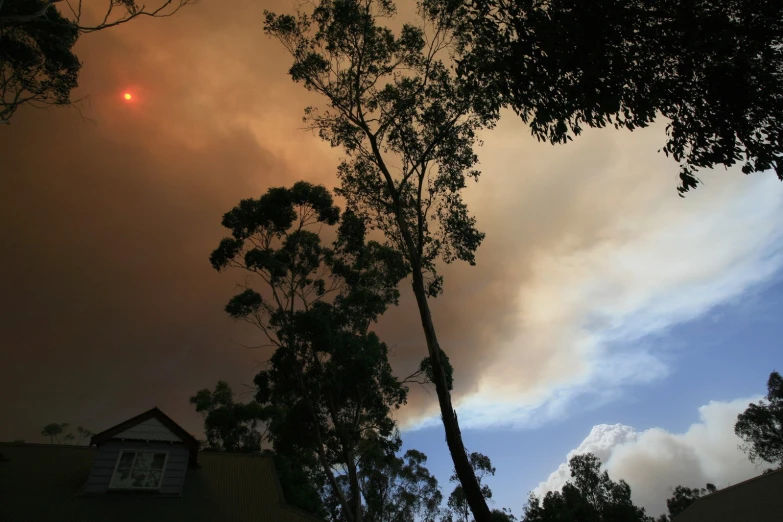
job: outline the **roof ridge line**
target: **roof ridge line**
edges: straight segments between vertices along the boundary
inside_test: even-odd
[[[64,444],[60,443],[56,444],[39,442],[14,442],[0,441],[0,446],[5,447],[21,447],[25,446],[42,447],[67,448],[80,449],[87,449],[94,450],[96,449],[88,445],[78,444]]]
[[[734,488],[759,479],[764,478],[770,475],[777,473],[783,472],[783,466],[776,469],[768,468],[773,470],[766,473],[762,471],[762,473],[758,475],[737,483],[725,487],[708,494],[699,498],[704,498],[729,489]]]

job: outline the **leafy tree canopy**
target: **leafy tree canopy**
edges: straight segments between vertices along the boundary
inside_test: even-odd
[[[737,436],[741,438],[743,442],[742,448],[753,462],[766,462],[783,467],[783,377],[777,372],[773,370],[768,379],[766,400],[762,400],[757,404],[750,404],[746,410],[738,416],[734,429]]]
[[[581,522],[652,522],[652,518],[645,515],[645,510],[634,505],[631,500],[631,487],[624,481],[614,482],[609,477],[607,472],[600,472],[601,463],[592,453],[572,457],[569,462],[571,478],[560,492],[548,492],[542,499],[532,495],[524,509],[524,522],[563,522],[577,520]]]
[[[614,126],[631,130],[648,125],[660,115],[669,121],[663,151],[681,164],[681,195],[697,185],[696,171],[701,168],[741,163],[744,174],[772,169],[783,180],[783,4],[777,0],[711,0],[692,2],[669,0],[424,0],[424,7],[449,22],[457,37],[458,74],[466,88],[481,90],[496,110],[508,106],[518,113],[539,140],[563,144],[586,127]]]
[[[241,453],[268,453],[270,449],[262,447],[268,440],[268,432],[266,428],[271,413],[254,401],[243,403],[234,401],[234,392],[226,382],[219,381],[214,390],[204,389],[198,391],[189,401],[204,418],[204,429],[207,439],[207,450]],[[321,516],[326,515],[318,490],[319,480],[309,470],[308,463],[297,455],[287,455],[280,453],[272,452],[279,480],[287,503],[314,514]]]
[[[450,478],[450,482],[457,484],[447,500],[448,512],[448,520],[455,521],[468,522],[470,514],[470,507],[467,500],[463,486],[459,483],[459,477],[454,471]],[[488,476],[494,476],[496,468],[492,466],[489,457],[478,452],[471,452],[468,457],[475,476],[479,484],[481,493],[485,500],[490,500],[492,497],[492,492],[488,485],[483,483],[483,479]],[[500,515],[495,514],[491,520],[494,520],[501,516],[507,515],[500,511]]]
[[[135,0],[106,0],[104,13],[93,24],[83,18],[82,0],[75,0],[63,3],[59,0],[0,0],[0,123],[10,123],[10,119],[19,107],[26,105],[37,107],[64,106],[72,105],[71,92],[77,85],[81,64],[72,50],[80,35],[97,31],[125,23],[139,17],[168,17],[194,0],[163,0],[155,9],[137,4]],[[57,3],[64,7],[58,10]]]
[[[449,449],[472,511],[483,522],[488,522],[490,513],[469,463],[450,396],[450,380],[427,300],[443,292],[443,280],[438,271],[438,263],[460,260],[475,264],[475,252],[484,238],[461,195],[469,180],[477,179],[477,130],[492,126],[498,117],[485,93],[462,85],[447,62],[451,38],[444,24],[424,13],[419,25],[405,24],[396,32],[383,25],[397,13],[391,0],[323,0],[292,15],[267,13],[265,31],[279,40],[292,57],[291,78],[324,97],[328,107],[306,107],[304,120],[325,140],[347,153],[338,168],[339,194],[345,198],[349,208],[369,226],[384,233],[387,245],[402,255],[412,275],[412,285],[427,344],[431,380],[435,385]]]
[[[290,188],[272,188],[259,198],[244,200],[223,217],[223,225],[232,232],[209,257],[217,270],[227,267],[240,268],[251,276],[245,289],[230,300],[225,310],[233,317],[247,321],[261,330],[275,351],[264,369],[255,376],[256,402],[268,413],[270,438],[276,453],[299,456],[317,464],[336,503],[337,517],[361,522],[364,510],[359,471],[363,453],[370,449],[390,456],[401,446],[391,412],[406,401],[407,389],[393,374],[388,359],[388,348],[368,327],[399,298],[398,284],[410,271],[401,254],[375,241],[366,241],[366,222],[353,212],[340,213],[326,188],[299,181]],[[323,227],[335,227],[336,238],[329,247],[322,244],[320,233]]]
[[[75,444],[80,444],[83,439],[89,439],[93,434],[91,431],[81,426],[76,426],[76,435],[69,431],[70,423],[50,423],[42,428],[41,435],[50,438],[50,443],[55,444],[67,443],[72,445],[76,440]]]
[[[252,401],[247,403],[235,402],[233,390],[225,381],[218,381],[214,391],[207,389],[200,390],[193,396],[188,401],[195,406],[196,410],[204,416],[204,428],[209,449],[231,452],[256,453],[261,451],[264,440],[263,423],[268,419],[269,414],[261,405]]]
[[[385,454],[376,450],[367,453],[362,459],[360,477],[362,490],[366,503],[365,520],[375,522],[405,522],[409,521],[434,522],[440,511],[442,496],[437,480],[425,466],[427,459],[426,455],[416,450],[409,450],[401,457]]]
[[[0,7],[0,67],[3,77],[0,87],[0,123],[8,123],[14,112],[25,103],[43,105],[66,105],[70,103],[70,93],[78,84],[78,75],[81,65],[72,50],[79,36],[78,28],[61,15],[54,5],[46,0],[5,0]],[[27,21],[16,21],[13,17],[45,9],[44,14],[49,23],[31,23]]]
[[[41,435],[45,436],[50,438],[50,441],[53,445],[56,441],[59,443],[61,437],[64,431],[64,429],[68,427],[68,423],[50,423],[42,428]]]
[[[707,494],[713,493],[718,490],[714,485],[708,483],[705,488],[690,488],[679,485],[674,489],[672,497],[666,500],[668,511],[668,520],[672,520],[676,517],[701,497]]]

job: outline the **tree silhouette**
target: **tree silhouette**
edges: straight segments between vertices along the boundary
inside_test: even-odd
[[[409,450],[401,457],[385,454],[376,450],[371,450],[366,453],[361,462],[360,477],[361,489],[366,502],[365,511],[365,520],[373,522],[404,522],[416,520],[424,522],[434,522],[440,511],[442,496],[437,480],[425,466],[427,459],[426,455],[416,450]]]
[[[441,293],[443,280],[436,270],[438,261],[475,261],[474,254],[485,235],[478,231],[461,195],[468,179],[477,179],[476,131],[493,126],[502,107],[514,107],[539,138],[560,144],[587,126],[615,125],[631,129],[647,125],[661,112],[672,121],[664,151],[682,163],[680,194],[696,186],[695,169],[742,162],[745,173],[779,167],[781,156],[781,28],[779,1],[682,3],[647,0],[585,2],[577,0],[426,0],[420,4],[420,27],[404,23],[397,34],[380,24],[396,13],[391,0],[323,0],[306,12],[289,15],[267,14],[265,31],[279,40],[292,57],[291,78],[326,98],[327,109],[305,108],[305,119],[318,135],[347,154],[338,169],[339,193],[347,199],[349,207],[385,235],[387,242],[403,254],[411,269],[412,285],[422,324],[448,446],[467,500],[477,521],[488,522],[490,513],[471,468],[451,401],[450,386],[428,300]],[[456,73],[449,67],[452,56],[457,60]]]
[[[41,435],[45,436],[50,438],[50,443],[53,444],[57,443],[61,443],[62,439],[65,429],[67,429],[69,425],[68,423],[50,423],[42,428]]]
[[[744,412],[738,415],[734,430],[736,435],[742,439],[743,443],[740,447],[753,462],[766,462],[783,467],[783,379],[778,372],[774,371],[768,377],[766,401],[762,399],[758,404],[750,404]]]
[[[425,7],[450,22],[457,40],[457,68],[465,88],[480,89],[497,110],[509,106],[527,123],[538,140],[564,144],[586,127],[645,128],[660,115],[668,120],[666,142],[662,150],[681,164],[680,195],[697,186],[696,170],[741,163],[744,174],[772,169],[783,179],[783,64],[783,4],[777,0],[708,0],[697,2],[648,0],[424,0]]]
[[[487,476],[494,476],[496,469],[492,466],[490,458],[478,452],[473,452],[469,454],[469,461],[479,484],[482,495],[485,501],[492,499],[492,492],[487,484],[482,484],[483,479]],[[456,473],[451,473],[450,482],[458,484],[448,498],[447,503],[451,517],[457,517],[457,521],[468,522],[469,518],[470,510],[463,487],[459,483],[459,479]]]
[[[299,12],[296,16],[267,13],[265,31],[279,40],[294,60],[290,72],[293,80],[326,97],[328,109],[306,108],[305,117],[311,128],[332,145],[342,147],[347,155],[337,170],[341,185],[336,191],[348,201],[348,208],[385,236],[387,244],[402,254],[412,276],[412,285],[427,344],[430,373],[437,395],[448,446],[467,501],[478,521],[487,522],[491,515],[467,456],[451,400],[447,367],[427,302],[441,293],[443,281],[437,270],[437,262],[465,261],[475,263],[474,253],[483,238],[460,195],[468,179],[477,179],[476,130],[493,125],[496,116],[489,104],[482,110],[485,93],[461,87],[446,62],[451,39],[439,21],[424,16],[421,27],[405,24],[397,35],[381,23],[395,14],[394,3],[388,0],[327,0],[318,3],[309,13]]]
[[[270,450],[262,445],[269,441],[268,424],[271,416],[269,411],[254,401],[243,403],[234,401],[234,393],[229,384],[220,380],[214,390],[204,389],[198,391],[189,401],[204,418],[204,430],[207,437],[206,446],[207,450],[241,453],[266,453]],[[279,480],[286,500],[289,504],[319,516],[325,515],[319,491],[323,481],[312,473],[305,459],[301,455],[272,452]]]
[[[81,426],[77,426],[76,431],[76,435],[68,431],[70,424],[68,423],[50,423],[42,428],[41,435],[50,438],[50,443],[53,444],[57,443],[58,444],[63,443],[74,444],[74,440],[77,445],[81,443],[82,439],[91,437],[94,434]]]
[[[163,0],[157,8],[149,9],[133,0],[106,0],[104,13],[91,23],[83,17],[82,0],[69,1],[55,0],[0,0],[0,123],[10,123],[10,119],[20,106],[27,105],[38,107],[67,106],[72,104],[71,91],[78,85],[78,75],[81,64],[72,50],[80,35],[120,25],[140,17],[153,17],[157,18],[170,16],[194,0]],[[55,7],[59,3],[62,9]]]
[[[95,434],[87,429],[81,426],[77,426],[76,430],[77,434],[77,440],[76,445],[80,444],[82,439],[86,439],[88,440]]]
[[[341,215],[326,188],[300,182],[289,188],[273,188],[256,200],[245,200],[223,217],[223,225],[232,232],[209,257],[217,270],[227,267],[239,267],[252,277],[245,289],[230,300],[225,310],[233,317],[256,325],[275,349],[266,369],[255,375],[256,400],[269,414],[269,431],[275,451],[288,455],[309,455],[318,463],[334,497],[338,499],[340,515],[350,522],[361,522],[363,514],[359,467],[363,449],[370,447],[391,455],[401,446],[390,412],[405,402],[408,389],[392,374],[387,347],[368,327],[398,298],[397,284],[409,272],[397,251],[365,238],[366,228],[363,220],[349,211]],[[329,249],[322,244],[319,231],[325,226],[337,226],[337,238]],[[339,475],[334,469],[344,470],[347,492]]]
[[[712,484],[708,483],[705,488],[690,488],[679,485],[674,489],[672,497],[666,500],[669,518],[663,520],[672,520],[676,517],[701,497],[707,494],[714,493],[718,489]]]
[[[219,380],[213,392],[208,389],[200,390],[188,400],[204,418],[204,428],[209,448],[230,452],[257,453],[261,451],[265,433],[261,431],[262,423],[269,419],[269,414],[257,402],[239,403],[234,401],[234,394],[228,383]]]
[[[644,509],[634,505],[630,498],[632,488],[624,481],[614,482],[609,477],[607,471],[600,472],[601,462],[592,454],[589,453],[572,457],[569,462],[571,478],[559,492],[548,492],[542,499],[532,495],[524,509],[524,522],[555,522],[575,520],[582,522],[652,522],[652,518],[646,515]]]

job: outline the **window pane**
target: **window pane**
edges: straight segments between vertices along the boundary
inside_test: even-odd
[[[130,470],[117,470],[114,474],[112,478],[110,486],[119,488],[132,487],[133,483]]]
[[[162,470],[166,459],[166,453],[157,453],[153,455],[151,465],[151,469]]]
[[[152,464],[153,453],[145,452],[139,452],[137,456],[133,466],[134,470],[144,470],[149,469],[151,462]]]
[[[146,451],[129,451],[127,452],[122,452],[117,468],[111,479],[110,487],[115,488],[141,489],[150,488],[158,488],[160,485],[162,474],[166,459],[166,453],[161,453]]]
[[[144,486],[146,478],[148,472],[144,470],[138,471],[134,469],[131,474],[132,478],[132,487],[137,488],[145,487]]]
[[[119,464],[118,465],[118,469],[126,469],[131,468],[135,456],[135,452],[123,452],[120,458]]]
[[[159,486],[161,478],[161,473],[158,471],[150,471],[147,475],[145,485],[145,487],[155,488]]]

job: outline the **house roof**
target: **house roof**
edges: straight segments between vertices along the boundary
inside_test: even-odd
[[[141,520],[148,522],[317,522],[322,520],[285,503],[272,458],[268,456],[203,452],[199,454],[199,467],[188,470],[181,495],[170,496],[136,493],[90,495],[81,493],[98,450],[93,447],[38,444],[0,444],[0,452],[5,458],[0,464],[0,520],[19,522],[39,522],[55,520],[59,522],[137,522]]]
[[[783,469],[779,469],[728,487],[700,498],[673,520],[676,522],[744,522],[748,521],[759,522],[780,522],[783,518]]]
[[[150,419],[156,419],[174,434],[181,439],[183,445],[190,450],[190,460],[189,465],[196,467],[198,460],[198,451],[200,446],[200,442],[183,428],[158,408],[153,408],[125,421],[92,436],[90,441],[90,445],[98,446],[133,427]]]
[[[172,432],[180,438],[185,446],[192,450],[197,451],[200,444],[198,440],[159,409],[159,408],[155,407],[147,411],[92,436],[89,444],[98,446],[102,443],[127,430],[130,428],[150,419],[156,419]]]

